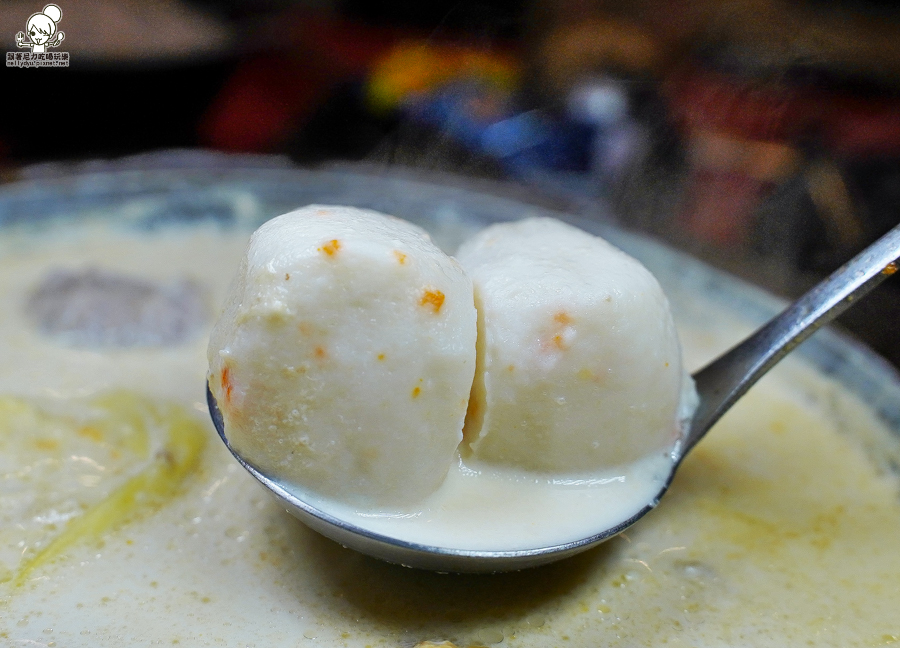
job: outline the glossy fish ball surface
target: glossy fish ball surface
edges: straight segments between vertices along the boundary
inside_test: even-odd
[[[666,297],[653,275],[637,261],[601,239],[554,219],[542,218],[490,226],[463,245],[456,256],[474,281],[479,318],[478,364],[465,434],[476,459],[562,476],[590,472],[627,464],[653,453],[671,449],[679,434],[679,422],[696,400],[692,381],[683,368],[680,345]]]
[[[476,316],[471,282],[457,262],[438,249],[423,230],[407,222],[372,211],[343,207],[311,206],[268,221],[253,235],[222,314],[212,333],[208,352],[210,387],[222,413],[229,442],[234,449],[263,472],[340,502],[376,508],[400,506],[421,500],[438,488],[455,459],[475,367]]]

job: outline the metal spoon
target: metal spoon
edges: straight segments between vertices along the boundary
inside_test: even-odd
[[[374,533],[337,518],[303,501],[289,486],[259,471],[232,449],[226,436],[222,416],[207,384],[207,399],[213,422],[220,436],[237,460],[293,514],[314,530],[350,548],[387,561],[413,567],[445,572],[495,572],[517,570],[559,560],[590,548],[622,532],[654,508],[667,490],[681,461],[714,424],[758,379],[814,332],[840,314],[898,269],[895,263],[900,257],[900,224],[887,234],[806,294],[779,315],[742,342],[693,375],[701,401],[690,426],[673,455],[672,473],[654,500],[630,518],[581,540],[527,550],[503,551],[473,551],[421,545]]]

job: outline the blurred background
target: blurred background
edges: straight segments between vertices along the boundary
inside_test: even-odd
[[[219,164],[237,154],[273,155],[274,164],[316,165],[357,162],[376,170],[398,167],[424,172],[437,181],[492,180],[518,187],[522,195],[604,218],[663,240],[787,298],[796,297],[900,220],[900,8],[873,0],[729,0],[634,0],[628,3],[599,0],[392,1],[329,0],[58,0],[63,41],[47,52],[69,52],[69,67],[35,69],[11,66],[9,53],[28,52],[15,39],[47,0],[0,0],[0,40],[7,55],[0,106],[0,183],[127,164]],[[894,277],[840,322],[894,363],[900,365],[900,283]]]

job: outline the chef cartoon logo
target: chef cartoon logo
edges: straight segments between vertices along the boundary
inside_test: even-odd
[[[23,49],[29,49],[31,52],[7,52],[6,62],[8,67],[68,67],[69,57],[68,52],[48,52],[47,48],[58,48],[65,38],[65,34],[57,28],[62,18],[62,12],[59,6],[52,4],[48,4],[39,12],[32,14],[28,19],[26,25],[26,32],[18,32],[15,37],[17,47]]]

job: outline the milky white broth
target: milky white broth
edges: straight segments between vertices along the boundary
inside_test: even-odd
[[[96,267],[163,281],[186,275],[205,286],[211,310],[220,302],[249,236],[203,227],[138,234],[87,225],[40,238],[9,233],[3,245],[0,267],[0,394],[20,396],[53,411],[77,410],[82,400],[112,389],[134,390],[155,400],[181,403],[207,428],[209,439],[199,469],[187,479],[186,492],[156,511],[111,532],[72,545],[60,557],[33,570],[21,585],[13,578],[32,541],[50,538],[65,524],[48,522],[65,497],[34,453],[5,462],[0,503],[25,489],[39,489],[46,509],[41,520],[14,518],[14,507],[0,506],[0,644],[54,646],[188,645],[193,646],[389,646],[448,640],[460,645],[558,646],[563,645],[791,645],[878,646],[900,641],[900,502],[897,478],[880,470],[853,438],[888,438],[871,413],[842,387],[791,359],[755,387],[686,460],[664,504],[624,535],[582,555],[545,568],[497,576],[440,575],[396,567],[359,555],[323,538],[290,517],[236,464],[208,424],[204,396],[206,335],[176,348],[92,350],[66,348],[36,333],[21,308],[29,293],[50,268]],[[725,311],[708,311],[701,319],[680,308],[674,296],[688,366],[696,367],[747,332],[747,326]],[[505,526],[500,505],[491,532],[513,534]],[[92,459],[73,455],[72,462]]]

